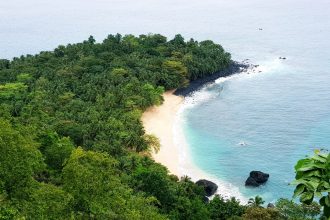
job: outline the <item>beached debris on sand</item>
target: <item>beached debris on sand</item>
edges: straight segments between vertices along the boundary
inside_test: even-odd
[[[206,195],[207,196],[211,196],[217,191],[218,187],[216,184],[208,180],[202,179],[196,182],[197,185],[204,187],[204,188]]]
[[[267,182],[268,178],[269,178],[269,174],[261,172],[262,171],[252,171],[251,170],[250,175],[247,179],[245,183],[245,186],[248,186],[257,187],[266,182]]]

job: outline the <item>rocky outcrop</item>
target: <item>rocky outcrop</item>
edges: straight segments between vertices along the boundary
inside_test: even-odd
[[[266,182],[267,182],[268,178],[269,178],[269,174],[261,172],[262,171],[252,171],[251,170],[250,175],[247,179],[245,183],[245,186],[248,186],[257,187]]]
[[[196,181],[196,184],[203,187],[205,191],[207,197],[211,196],[217,191],[218,187],[216,184],[208,180],[203,179]]]
[[[262,171],[253,171],[251,172],[250,173],[250,177],[254,178],[258,183],[264,183],[268,180],[269,176],[269,174],[261,172]]]
[[[246,186],[258,187],[260,184],[255,181],[256,180],[251,177],[248,177],[245,183],[245,187]]]
[[[238,74],[240,73],[247,72],[248,70],[253,68],[253,65],[248,63],[248,59],[247,59],[242,62],[231,61],[230,65],[225,69],[207,76],[190,81],[188,86],[186,87],[179,88],[175,91],[175,95],[187,97],[196,91],[200,90],[204,86],[210,83],[212,83],[217,79],[221,77],[225,77],[230,76],[234,74]]]

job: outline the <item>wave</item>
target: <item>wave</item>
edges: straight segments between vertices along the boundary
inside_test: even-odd
[[[279,59],[272,59],[274,60],[267,61],[260,65],[256,65],[239,74],[232,75],[227,77],[223,77],[218,79],[213,83],[205,85],[204,87],[199,90],[194,92],[190,96],[186,97],[183,103],[177,113],[173,129],[174,144],[177,146],[180,152],[179,159],[179,175],[186,175],[192,178],[193,181],[196,181],[200,179],[206,179],[210,180],[214,182],[218,185],[218,189],[217,193],[226,198],[234,197],[240,200],[244,204],[246,204],[248,200],[240,191],[238,186],[236,186],[202,170],[198,167],[194,163],[190,154],[189,146],[184,134],[185,111],[192,108],[205,103],[218,96],[220,94],[211,90],[212,86],[218,86],[230,80],[236,80],[253,77],[257,76],[264,73],[270,72],[281,67],[282,63]]]
[[[212,181],[218,185],[218,190],[216,193],[228,199],[234,197],[240,200],[243,204],[247,203],[248,198],[244,197],[239,191],[239,187],[235,186],[228,182],[226,182],[210,174],[203,171],[194,164],[191,157],[188,144],[185,138],[184,131],[183,132],[184,124],[184,110],[190,105],[189,101],[185,101],[185,103],[181,107],[177,113],[173,129],[174,144],[179,147],[179,172],[180,176],[186,175],[190,177],[194,182],[200,179],[206,179]],[[206,97],[201,95],[198,97]],[[205,95],[207,93],[201,93]]]

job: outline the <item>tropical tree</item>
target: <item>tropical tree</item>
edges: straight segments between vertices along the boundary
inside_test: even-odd
[[[324,217],[330,218],[330,162],[330,154],[316,150],[314,156],[299,160],[295,166],[296,176],[296,180],[291,183],[296,185],[294,193],[294,197],[299,197],[302,203],[310,205],[313,201],[315,197],[320,198],[319,203],[323,207]]]
[[[208,207],[210,214],[210,218],[218,220],[219,219],[228,219],[235,216],[243,216],[241,215],[245,213],[246,207],[240,204],[239,200],[235,199],[236,198],[225,199],[219,195],[217,195],[209,202]]]
[[[83,216],[89,217],[93,216],[114,217],[118,214],[115,210],[123,205],[124,201],[122,197],[122,187],[120,187],[120,180],[116,174],[114,167],[116,161],[105,154],[87,151],[79,148],[72,152],[72,154],[63,169],[63,180],[64,184],[62,188],[74,196],[74,206],[76,211],[83,213]]]
[[[255,198],[250,198],[248,202],[248,205],[252,207],[260,207],[266,202],[259,196],[255,196]]]
[[[28,199],[24,201],[21,201],[19,206],[20,208],[21,215],[25,216],[29,219],[46,219],[53,220],[62,219],[64,220],[72,218],[72,207],[73,197],[68,193],[58,187],[48,184],[40,183],[36,189],[34,188],[30,190]]]
[[[33,141],[30,135],[23,134],[12,127],[9,121],[0,120],[0,177],[2,188],[7,192],[10,197],[15,195],[17,196],[22,194],[26,190],[22,190],[32,185],[34,181],[33,176],[39,171],[43,168],[42,156],[40,152],[37,147],[38,147],[37,143]]]
[[[0,219],[149,219],[210,219],[208,206],[203,189],[187,178],[182,180],[170,174],[167,169],[146,155],[153,150],[159,150],[159,142],[156,137],[145,134],[141,118],[143,111],[154,105],[160,105],[163,101],[162,94],[167,90],[185,86],[192,80],[203,77],[224,69],[231,63],[230,54],[226,53],[221,46],[210,41],[198,42],[192,39],[187,43],[181,35],[176,35],[172,41],[159,34],[152,34],[137,36],[110,35],[101,43],[96,42],[92,36],[80,43],[58,46],[54,51],[45,51],[35,55],[18,56],[9,61],[0,59]],[[233,213],[237,204],[232,202]],[[213,212],[219,204],[215,202]]]
[[[320,214],[321,209],[320,205],[315,202],[313,202],[309,205],[303,204],[298,204],[294,202],[291,200],[280,198],[276,203],[276,208],[279,212],[282,218],[290,220],[303,219],[309,220],[316,219]]]
[[[74,147],[69,137],[64,137],[60,138],[57,133],[45,133],[47,134],[42,134],[39,140],[41,143],[41,148],[40,146],[41,151],[45,157],[45,161],[50,167],[54,169],[61,170],[63,166],[65,161],[69,158]]]
[[[159,138],[154,135],[146,134],[144,137],[149,147],[147,152],[150,156],[153,152],[158,153],[160,149],[160,143]]]
[[[122,184],[115,166],[117,162],[106,153],[100,153],[89,151],[85,151],[80,148],[75,149],[63,169],[63,188],[74,197],[73,205],[76,211],[76,215],[82,218],[103,219],[158,219],[166,219],[158,213],[156,208],[154,205],[158,201],[153,197],[146,197],[140,194],[136,195],[132,194],[132,191],[124,184]]]
[[[245,220],[282,220],[282,219],[279,214],[279,213],[276,209],[272,208],[254,207],[248,207],[246,211],[242,216],[242,219]]]

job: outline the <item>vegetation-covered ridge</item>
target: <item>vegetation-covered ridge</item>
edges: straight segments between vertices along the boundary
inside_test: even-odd
[[[158,145],[156,137],[145,135],[140,119],[142,113],[147,107],[162,104],[162,92],[187,85],[190,81],[218,71],[227,67],[230,61],[230,54],[225,52],[221,46],[209,41],[198,42],[192,39],[187,42],[179,34],[169,41],[162,35],[122,36],[118,34],[109,36],[101,43],[96,43],[93,37],[81,43],[59,46],[53,51],[42,52],[37,55],[27,55],[11,60],[0,60],[0,219],[22,218],[33,219],[168,219],[201,218],[208,215],[208,211],[202,200],[204,192],[187,178],[181,181],[173,176],[169,176],[166,168],[150,159],[147,155],[151,148]]]
[[[191,81],[227,68],[231,61],[229,53],[225,52],[221,46],[210,41],[198,42],[194,40],[185,41],[181,35],[176,35],[171,41],[160,35],[122,36],[118,34],[109,36],[101,43],[96,43],[93,37],[81,43],[59,46],[53,51],[42,52],[37,55],[27,55],[11,60],[0,60],[0,219],[156,219],[227,219],[234,216],[242,216],[245,220],[261,214],[271,219],[281,211],[260,208],[260,199],[251,200],[249,207],[243,206],[234,198],[226,200],[217,195],[210,203],[205,202],[205,191],[186,177],[179,179],[175,176],[169,175],[167,169],[154,161],[148,156],[151,150],[159,147],[157,137],[146,135],[140,120],[142,112],[150,106],[162,104],[162,93],[166,90],[183,87]],[[297,205],[301,214],[310,213],[308,208]],[[281,207],[290,207],[296,205],[285,200]]]

